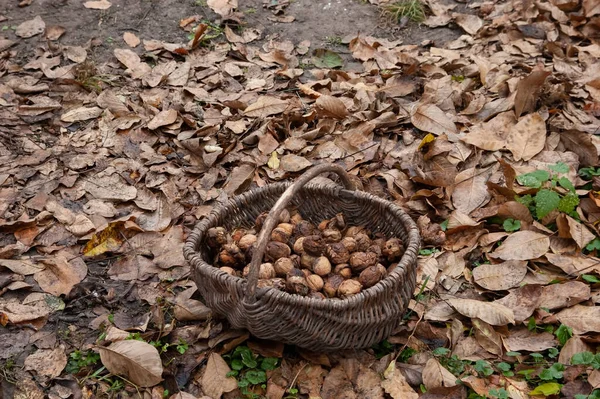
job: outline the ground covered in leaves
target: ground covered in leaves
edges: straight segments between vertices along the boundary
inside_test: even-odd
[[[140,34],[148,9],[138,3],[139,15],[115,38],[97,37],[67,45],[61,36],[78,35],[52,20],[52,9],[65,3],[23,1],[0,16],[0,325],[0,375],[3,397],[34,398],[128,397],[175,398],[455,398],[600,397],[600,355],[594,355],[600,335],[600,237],[600,169],[598,159],[600,117],[600,0],[425,2],[426,19],[420,29],[439,28],[458,33],[443,40],[402,41],[391,35],[379,39],[364,33],[311,40],[307,37],[274,35],[279,24],[296,24],[293,1],[258,2],[253,13],[235,0],[198,2],[213,14],[180,16],[171,28],[183,41],[173,42]],[[332,354],[317,353],[251,338],[245,331],[234,330],[202,304],[181,250],[191,228],[221,201],[255,187],[295,177],[311,166],[327,162],[342,165],[361,189],[395,202],[417,220],[423,237],[414,299],[396,334],[372,348]],[[121,16],[108,0],[77,3],[81,15]],[[256,12],[271,24],[266,28],[256,23]]]

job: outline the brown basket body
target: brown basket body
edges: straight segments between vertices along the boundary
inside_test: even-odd
[[[210,227],[223,226],[230,229],[237,227],[251,227],[259,214],[270,210],[290,183],[277,183],[250,191],[228,201],[224,206],[220,206],[198,224],[188,239],[184,248],[185,256],[192,266],[192,276],[207,305],[217,313],[225,316],[234,327],[247,329],[258,338],[274,340],[317,351],[368,347],[388,337],[397,326],[415,289],[417,253],[420,245],[420,237],[414,221],[394,204],[364,192],[347,190],[340,187],[310,184],[301,189],[292,201],[292,206],[298,209],[304,218],[316,223],[342,212],[350,225],[364,226],[375,232],[382,232],[388,237],[400,237],[404,242],[406,250],[397,268],[378,284],[347,299],[316,299],[303,297],[270,288],[257,289],[254,301],[246,297],[247,280],[229,275],[212,266],[208,248],[204,240],[205,234]]]

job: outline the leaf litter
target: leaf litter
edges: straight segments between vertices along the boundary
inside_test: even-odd
[[[516,398],[595,388],[599,380],[596,364],[586,355],[600,336],[598,311],[600,274],[598,223],[600,219],[599,119],[598,1],[546,2],[489,2],[473,4],[467,12],[430,0],[425,25],[432,27],[454,23],[466,34],[440,48],[433,43],[408,45],[357,33],[346,40],[356,68],[344,69],[348,61],[332,50],[276,39],[258,47],[263,27],[237,27],[243,17],[235,0],[209,0],[205,5],[222,17],[222,26],[209,25],[194,15],[179,24],[191,37],[189,43],[168,43],[125,32],[110,61],[100,65],[89,62],[93,42],[83,47],[42,44],[34,54],[18,54],[12,39],[0,37],[0,323],[11,337],[23,336],[32,350],[22,357],[0,344],[0,357],[6,365],[16,362],[23,369],[1,368],[17,392],[52,392],[53,397],[111,394],[217,398],[243,395],[393,398],[478,395]],[[364,190],[397,203],[417,219],[423,239],[416,292],[404,321],[391,338],[367,350],[318,355],[297,348],[292,356],[231,327],[205,307],[180,252],[195,223],[221,201],[255,187],[297,177],[306,167],[330,161],[344,166]],[[43,34],[54,42],[66,32],[61,26],[47,26],[43,14],[14,26],[16,37],[26,39]],[[231,359],[232,349],[246,345],[264,361],[273,356],[275,368],[253,366],[257,358],[246,358],[241,370]],[[294,23],[285,13],[287,2],[268,6],[277,22]],[[112,7],[109,1],[88,1],[83,6],[101,13]],[[98,372],[81,385],[65,381]]]

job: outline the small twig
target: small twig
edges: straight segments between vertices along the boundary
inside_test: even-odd
[[[294,386],[296,381],[299,376],[299,375],[309,363],[307,362],[303,364],[303,365],[299,370],[293,379],[289,386],[287,390],[288,391]]]
[[[357,154],[361,152],[365,151],[379,144],[382,144],[379,142],[374,142],[374,143],[362,149],[356,151],[345,156],[341,158],[338,159],[341,160],[342,160]]]

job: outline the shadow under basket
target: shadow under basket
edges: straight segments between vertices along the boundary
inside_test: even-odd
[[[413,220],[397,205],[367,193],[353,190],[344,171],[334,165],[322,165],[311,169],[295,183],[278,183],[255,189],[231,199],[225,204],[218,207],[197,224],[184,246],[184,255],[191,265],[193,278],[208,307],[228,319],[234,328],[246,328],[255,337],[291,344],[314,351],[331,351],[341,349],[370,347],[388,337],[397,328],[415,288],[417,255],[421,242],[417,226]],[[258,266],[262,260],[262,250],[253,260],[254,278],[243,279],[226,273],[211,265],[212,259],[205,238],[207,229],[221,225],[229,230],[239,227],[251,228],[259,215],[267,210],[272,223],[265,223],[258,239],[259,248],[262,237],[266,242],[280,210],[289,205],[300,212],[303,218],[317,224],[342,212],[349,225],[363,226],[374,232],[384,233],[387,238],[398,237],[404,242],[405,251],[397,267],[377,284],[345,299],[320,299],[304,297],[271,288],[256,288]],[[319,173],[330,171],[338,173],[348,188],[333,185],[311,184],[303,185]]]

